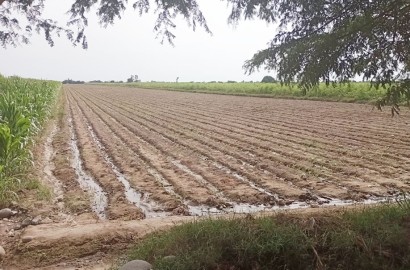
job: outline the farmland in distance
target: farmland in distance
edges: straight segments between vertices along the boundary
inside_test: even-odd
[[[106,85],[111,85],[140,88],[149,89],[162,89],[166,90],[190,92],[235,95],[246,96],[269,97],[275,97],[291,99],[296,99],[319,100],[367,103],[372,103],[381,98],[385,95],[386,89],[382,87],[376,87],[369,82],[351,82],[343,84],[332,84],[320,83],[305,93],[300,89],[296,83],[285,85],[278,82],[269,83],[247,82],[239,82],[230,81],[226,82],[150,82],[116,83],[111,83]]]
[[[71,170],[57,167],[54,173],[64,186],[89,190],[87,203],[97,216],[103,219],[137,219],[168,215],[202,215],[211,213],[246,212],[295,207],[317,207],[348,202],[370,202],[394,197],[402,191],[409,191],[410,176],[410,138],[409,113],[405,111],[401,117],[393,117],[387,112],[380,112],[367,105],[327,102],[215,95],[92,85],[64,85],[66,122],[66,136],[70,139],[66,154],[72,156]],[[74,177],[77,181],[66,183]]]

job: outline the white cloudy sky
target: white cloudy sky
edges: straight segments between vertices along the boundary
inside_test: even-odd
[[[140,18],[137,12],[130,8],[123,14],[122,20],[107,28],[103,28],[98,25],[94,12],[90,12],[90,25],[87,31],[89,47],[86,51],[79,47],[73,47],[65,38],[57,38],[55,46],[51,48],[41,36],[33,36],[31,44],[18,47],[0,48],[0,73],[7,76],[16,75],[25,77],[61,80],[69,78],[77,80],[124,80],[131,74],[138,74],[143,81],[175,81],[176,77],[180,77],[180,81],[206,81],[249,80],[260,81],[267,72],[263,70],[259,73],[255,73],[249,76],[244,74],[242,67],[244,61],[250,58],[258,49],[263,49],[275,33],[275,27],[258,20],[240,22],[238,26],[227,25],[227,19],[230,11],[225,2],[218,0],[199,0],[199,4],[206,17],[214,36],[207,34],[204,30],[199,28],[194,33],[183,20],[177,20],[175,47],[165,43],[161,45],[159,39],[155,39],[153,28],[156,16],[152,14],[147,14]],[[46,14],[63,23],[66,18],[64,14],[69,8],[71,1],[47,0]]]

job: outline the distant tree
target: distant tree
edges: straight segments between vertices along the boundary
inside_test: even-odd
[[[384,99],[379,101],[378,106],[393,104],[392,113],[398,112],[398,104],[403,97],[410,101],[410,0],[225,0],[232,8],[227,22],[235,24],[242,20],[258,18],[269,23],[279,23],[279,30],[266,48],[258,52],[243,65],[248,74],[262,67],[276,71],[278,80],[286,84],[296,81],[305,92],[321,82],[342,82],[359,75],[365,80],[370,80],[376,88],[382,86],[388,88],[388,93]],[[3,47],[20,43],[28,43],[32,32],[42,32],[50,45],[54,45],[53,35],[65,35],[74,45],[81,44],[84,48],[88,47],[85,32],[88,21],[87,16],[92,7],[96,7],[100,23],[105,27],[120,18],[127,5],[127,0],[71,0],[73,4],[68,12],[70,19],[65,26],[60,26],[54,20],[43,18],[44,0],[0,0],[0,42]],[[207,33],[211,32],[196,0],[134,0],[133,7],[141,15],[153,8],[158,16],[154,28],[161,40],[172,43],[175,36],[171,31],[177,26],[174,22],[177,16],[182,16],[194,30],[199,26],[203,27]],[[25,16],[27,22],[19,20],[20,16]]]
[[[134,82],[134,76],[132,75],[131,74],[130,78],[127,79],[127,83],[131,83]]]
[[[61,82],[64,84],[83,84],[86,82],[82,81],[77,81],[70,79],[68,79]]]
[[[127,83],[138,82],[140,82],[138,75],[131,75],[130,78],[127,79]]]
[[[264,83],[271,83],[275,82],[275,79],[271,76],[264,76],[261,82]]]

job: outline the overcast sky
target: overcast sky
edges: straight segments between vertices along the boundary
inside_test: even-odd
[[[165,43],[161,45],[154,32],[153,28],[156,17],[153,12],[139,17],[137,12],[130,8],[123,14],[122,20],[116,21],[115,25],[104,28],[99,26],[94,11],[90,13],[90,20],[87,32],[89,48],[85,51],[79,46],[74,48],[65,38],[56,38],[55,47],[50,47],[42,36],[34,35],[29,45],[23,45],[16,48],[10,47],[6,49],[0,48],[0,73],[7,76],[16,75],[24,77],[63,80],[68,78],[87,81],[94,80],[125,80],[132,74],[138,74],[141,81],[175,81],[176,77],[181,81],[222,81],[233,80],[238,81],[247,80],[260,81],[264,75],[269,75],[265,70],[251,75],[245,75],[242,66],[245,60],[249,59],[257,50],[265,48],[274,35],[276,30],[274,26],[258,20],[248,21],[241,21],[238,26],[227,25],[227,19],[230,11],[225,2],[218,0],[198,0],[213,33],[212,37],[199,27],[194,33],[182,19],[177,21],[175,47]],[[64,22],[68,19],[64,14],[69,8],[71,1],[47,0],[45,14],[60,22]]]

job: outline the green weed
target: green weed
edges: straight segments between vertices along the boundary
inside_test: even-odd
[[[307,215],[279,214],[273,217],[253,218],[222,219],[218,220],[212,219],[199,221],[175,227],[168,232],[155,233],[138,243],[130,252],[129,259],[142,259],[153,263],[155,269],[308,269],[410,269],[410,244],[408,240],[410,216],[409,209],[398,204],[364,208],[360,210],[347,210],[339,212],[306,216]],[[169,255],[176,256],[170,259]]]

